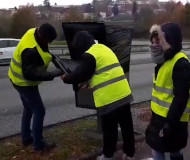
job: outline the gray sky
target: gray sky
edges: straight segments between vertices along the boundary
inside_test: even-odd
[[[0,4],[0,8],[12,8],[16,6],[17,8],[20,5],[26,5],[29,1],[30,5],[32,2],[34,5],[38,5],[43,4],[43,0],[0,0],[1,1]],[[92,2],[92,0],[50,0],[51,5],[54,5],[56,1],[57,5],[74,5],[88,3]],[[184,3],[187,1],[185,0],[181,0],[182,3]],[[168,1],[166,0],[159,0],[162,1]],[[179,0],[175,0],[177,1]]]
[[[12,8],[16,6],[17,8],[20,5],[26,5],[29,1],[30,5],[32,2],[34,5],[38,5],[43,4],[43,0],[0,0],[1,1],[0,4],[0,8]],[[56,1],[57,5],[74,5],[88,3],[93,1],[91,0],[50,0],[51,5],[54,5]]]

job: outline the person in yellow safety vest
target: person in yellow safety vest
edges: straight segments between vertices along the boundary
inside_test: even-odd
[[[165,160],[165,152],[170,152],[170,160],[184,160],[183,155],[180,151],[187,145],[188,131],[188,125],[190,109],[189,92],[189,80],[184,78],[187,73],[188,73],[189,63],[187,55],[182,50],[182,36],[180,27],[174,23],[165,23],[160,26],[158,25],[153,25],[150,30],[151,36],[151,55],[153,62],[157,64],[155,68],[155,73],[153,79],[153,87],[151,105],[152,117],[148,126],[146,130],[146,141],[148,145],[152,148],[152,152],[154,160]]]
[[[88,80],[89,80],[90,87],[93,91],[94,103],[99,112],[102,119],[103,142],[104,142],[103,150],[103,154],[97,157],[98,160],[112,160],[116,147],[118,135],[118,124],[120,124],[121,130],[123,137],[123,148],[124,152],[123,159],[127,159],[127,157],[133,157],[135,152],[134,136],[132,118],[130,108],[130,103],[133,99],[130,87],[127,80],[126,76],[116,56],[111,49],[106,46],[102,44],[96,44],[93,36],[86,31],[79,31],[75,36],[73,40],[72,44],[76,52],[73,58],[83,61],[80,66],[70,74],[62,76],[63,82],[70,84],[79,84]]]
[[[48,150],[54,147],[56,145],[49,143],[49,144],[44,140],[42,132],[43,132],[43,122],[45,114],[45,108],[41,99],[41,97],[38,89],[38,85],[43,81],[52,81],[56,77],[62,75],[62,71],[60,69],[56,69],[51,72],[47,71],[48,66],[51,61],[54,62],[54,57],[49,53],[48,44],[52,42],[57,36],[55,29],[52,25],[47,23],[42,25],[38,28],[34,28],[30,29],[24,34],[19,43],[13,55],[9,68],[8,75],[14,87],[18,92],[22,101],[24,108],[22,116],[21,132],[22,138],[22,142],[23,146],[27,146],[33,143],[34,147],[34,151],[43,151]],[[30,129],[31,119],[33,115],[32,134]]]

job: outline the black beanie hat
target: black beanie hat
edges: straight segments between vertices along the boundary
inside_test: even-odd
[[[41,35],[45,38],[47,38],[51,41],[54,41],[52,40],[56,39],[57,35],[55,28],[50,24],[48,23],[44,23],[46,24],[42,24],[39,28],[39,31]]]
[[[77,32],[73,39],[72,46],[73,47],[75,51],[74,52],[75,55],[72,55],[77,57],[72,57],[76,59],[79,57],[86,51],[94,44],[95,44],[94,38],[89,32],[85,31],[81,31]]]

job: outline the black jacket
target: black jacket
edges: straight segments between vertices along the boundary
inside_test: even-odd
[[[24,77],[28,80],[35,81],[49,81],[55,79],[53,78],[62,74],[62,71],[59,69],[55,70],[51,72],[45,71],[41,71],[39,68],[39,67],[44,65],[43,59],[41,57],[36,47],[34,48],[28,48],[23,51],[21,55],[22,61],[22,68]],[[43,51],[48,52],[49,52],[48,47],[48,46],[41,45],[36,31],[35,32],[35,38],[38,44],[39,44]],[[56,66],[53,56],[52,61]]]
[[[152,117],[149,125],[146,131],[146,140],[150,147],[158,151],[170,152],[174,152],[179,150],[185,147],[187,143],[188,133],[188,122],[180,122],[180,118],[185,110],[187,102],[189,97],[189,93],[190,69],[189,70],[190,65],[188,61],[184,58],[180,58],[175,64],[173,70],[173,74],[172,76],[174,89],[173,90],[174,98],[170,107],[166,118],[160,116],[152,112]],[[166,61],[173,58],[176,54],[182,50],[182,37],[181,30],[178,24],[174,23],[165,23],[160,26],[163,33],[164,31],[164,36],[166,40],[170,46],[170,48],[164,52],[165,60]],[[155,75],[156,77],[161,65],[155,66]]]
[[[80,63],[81,65],[77,68],[70,74],[68,74],[65,78],[64,82],[70,84],[78,84],[84,82],[88,80],[92,77],[95,72],[96,65],[96,61],[94,57],[91,55],[87,53],[83,53],[80,59],[81,63]]]
[[[80,32],[79,32],[76,34],[72,44],[73,50],[72,59],[80,60],[81,61],[81,65],[70,74],[66,75],[64,82],[67,83],[74,84],[74,89],[75,91],[77,87],[76,87],[79,83],[84,82],[88,80],[94,75],[96,68],[96,59],[90,54],[86,53],[87,50],[94,44],[95,44],[93,37],[86,32],[84,31]],[[99,108],[99,113],[100,115],[104,115],[112,111],[113,111],[119,107],[126,105],[132,101],[133,99],[132,95],[128,96],[130,97],[125,97],[118,102],[119,101],[116,101],[112,103]],[[103,54],[105,53],[101,53],[99,54]]]
[[[65,78],[64,82],[67,83],[76,85],[82,82],[84,82],[88,80],[92,77],[95,72],[96,66],[96,61],[94,57],[91,54],[85,53],[94,43],[95,45],[94,38],[94,37],[87,32],[83,31],[85,32],[78,32],[75,36],[72,43],[72,49],[71,56],[72,60],[79,60],[81,65],[70,74],[68,74]]]
[[[154,149],[155,150],[169,152],[177,151],[183,148],[187,145],[188,131],[188,126],[187,122],[179,122],[180,118],[184,111],[189,97],[189,88],[190,72],[189,68],[190,66],[189,61],[184,58],[180,58],[176,63],[173,70],[173,74],[172,76],[174,88],[173,90],[174,96],[174,98],[170,107],[168,114],[166,118],[160,116],[154,113],[152,113],[152,117],[149,125],[146,131],[146,140],[150,147]],[[155,76],[157,76],[157,74],[161,66],[162,65],[157,65],[155,68]],[[163,129],[164,133],[165,136],[161,138],[159,134],[162,129]],[[168,59],[172,58],[175,54],[172,56],[168,57]]]

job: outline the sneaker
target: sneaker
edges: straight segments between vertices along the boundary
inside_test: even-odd
[[[22,140],[22,144],[25,148],[26,147],[32,144],[33,142],[33,138],[32,137],[27,140]]]
[[[123,154],[122,159],[123,160],[134,160],[134,158],[132,157],[130,157],[125,154]]]
[[[109,158],[107,158],[103,153],[101,156],[97,156],[97,159],[95,160],[113,160],[113,157]]]
[[[48,152],[56,148],[56,144],[52,142],[51,143],[47,143],[45,142],[43,147],[38,148],[34,147],[33,150],[35,152]]]

